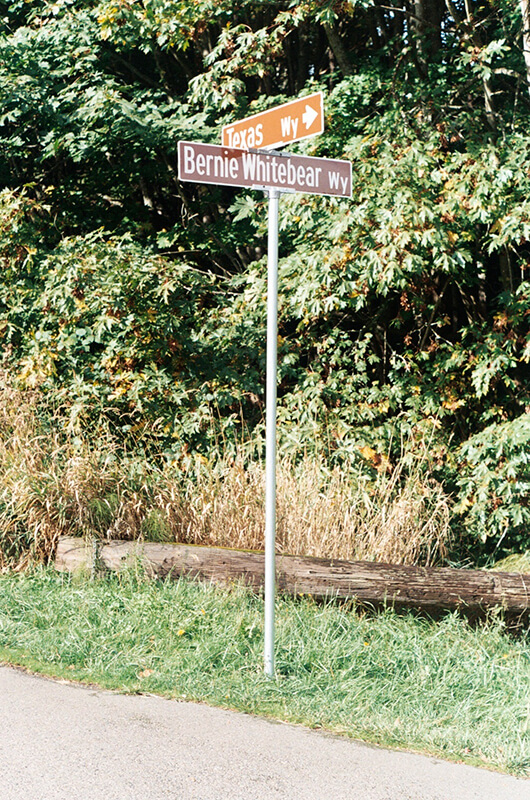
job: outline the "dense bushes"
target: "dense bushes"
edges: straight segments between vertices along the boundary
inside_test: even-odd
[[[179,138],[218,141],[220,124],[311,88],[325,91],[326,134],[295,147],[300,151],[353,160],[354,201],[287,195],[281,200],[279,384],[281,453],[295,461],[310,456],[373,483],[380,475],[399,475],[402,489],[421,466],[424,478],[416,486],[443,486],[459,556],[528,548],[528,439],[530,318],[530,172],[529,105],[518,12],[501,4],[473,12],[431,0],[442,16],[429,30],[377,3],[293,2],[271,4],[166,0],[139,4],[67,1],[11,4],[0,24],[0,181],[0,337],[2,363],[20,387],[39,387],[56,397],[69,432],[84,436],[105,417],[114,437],[137,440],[167,463],[184,464],[192,452],[215,462],[250,438],[257,457],[263,416],[266,206],[259,193],[180,184],[176,177],[176,143]]]

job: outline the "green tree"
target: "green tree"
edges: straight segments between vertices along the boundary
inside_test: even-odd
[[[3,358],[24,382],[40,381],[64,393],[76,418],[80,408],[105,409],[126,430],[151,428],[160,445],[174,453],[212,446],[212,431],[259,426],[263,410],[266,214],[264,199],[254,192],[180,183],[177,176],[177,140],[219,141],[221,125],[318,88],[325,92],[326,134],[293,146],[300,153],[349,158],[353,162],[354,201],[300,195],[281,198],[280,399],[285,445],[301,450],[326,444],[331,459],[378,468],[363,452],[401,458],[402,442],[430,441],[430,467],[456,499],[455,524],[490,546],[528,546],[528,486],[524,453],[529,401],[530,315],[530,167],[528,49],[528,3],[421,0],[404,5],[393,0],[201,0],[192,4],[183,0],[61,0],[29,3],[7,2],[0,23],[0,257],[0,338]]]

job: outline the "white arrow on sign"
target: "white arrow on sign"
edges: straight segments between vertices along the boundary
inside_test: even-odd
[[[318,113],[315,109],[310,106],[306,104],[304,113],[302,116],[302,120],[305,125],[306,129],[309,129],[317,117]]]

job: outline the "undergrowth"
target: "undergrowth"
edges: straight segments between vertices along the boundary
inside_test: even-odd
[[[263,460],[248,453],[259,449],[246,443],[234,449],[220,447],[207,458],[197,453],[172,461],[149,452],[141,442],[129,448],[111,432],[104,419],[84,430],[68,428],[68,417],[37,391],[18,391],[3,374],[0,384],[0,566],[20,569],[36,561],[49,562],[60,535],[176,542],[259,550],[264,548],[264,501],[265,473]],[[376,468],[362,463],[347,467],[331,467],[319,452],[294,457],[280,454],[277,469],[278,503],[277,545],[280,552],[335,558],[377,560],[399,563],[437,563],[445,557],[450,541],[450,499],[429,471],[428,442],[417,444],[414,457],[391,462],[386,458]]]

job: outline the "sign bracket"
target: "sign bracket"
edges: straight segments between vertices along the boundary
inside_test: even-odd
[[[269,150],[262,148],[248,148],[247,152],[258,155],[282,157],[292,158],[295,154],[288,151],[271,149]]]
[[[271,191],[277,191],[279,195],[286,194],[295,194],[297,190],[288,188],[276,188],[265,185],[251,185],[249,188],[252,190],[257,190],[262,191],[269,195]]]

